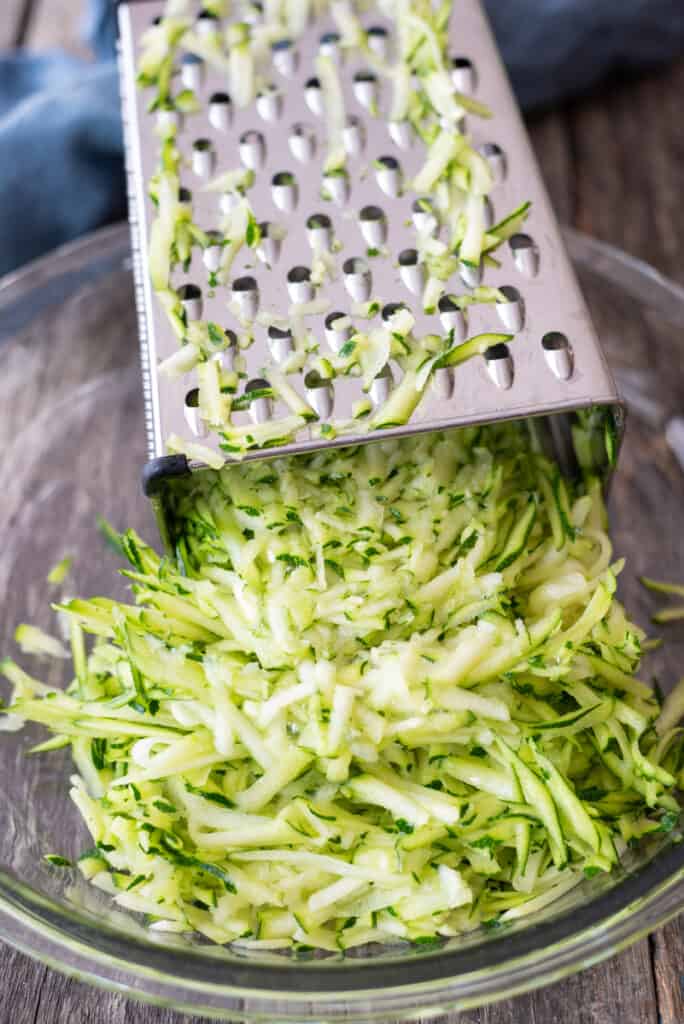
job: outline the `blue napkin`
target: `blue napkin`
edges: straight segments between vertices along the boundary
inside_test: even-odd
[[[93,64],[56,52],[40,54],[17,52],[0,58],[0,275],[27,261],[106,222],[126,216],[117,72],[114,62],[116,18],[114,0],[90,0],[86,36],[96,60]],[[636,69],[671,58],[684,50],[684,0],[528,0],[487,0],[487,7],[520,101],[527,110],[548,105],[587,89],[612,70]]]

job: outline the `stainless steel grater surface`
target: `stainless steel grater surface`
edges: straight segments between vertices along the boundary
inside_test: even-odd
[[[178,351],[179,342],[150,285],[148,251],[155,210],[147,188],[160,163],[159,125],[176,123],[183,197],[192,206],[192,220],[207,232],[216,231],[235,202],[234,196],[207,187],[219,174],[247,168],[255,175],[248,197],[263,231],[259,249],[241,248],[222,284],[213,278],[222,250],[195,246],[188,267],[175,266],[171,280],[188,318],[212,322],[238,341],[216,356],[224,373],[241,368],[233,423],[243,426],[289,415],[287,406],[264,389],[266,367],[295,368],[285,379],[318,415],[281,444],[247,451],[246,457],[269,457],[359,441],[506,419],[546,416],[597,406],[611,407],[618,438],[622,419],[619,399],[565,250],[528,138],[479,0],[455,0],[450,26],[450,73],[454,88],[489,106],[491,119],[468,114],[461,126],[488,163],[496,183],[484,207],[490,226],[530,201],[527,221],[494,253],[501,266],[458,266],[433,311],[424,312],[425,265],[416,261],[417,231],[444,235],[430,208],[431,196],[417,194],[411,184],[426,160],[426,147],[404,123],[389,120],[393,88],[362,54],[340,57],[339,27],[329,12],[312,19],[298,40],[274,39],[255,101],[242,109],[230,99],[228,74],[179,48],[176,91],[192,88],[199,103],[197,113],[147,112],[152,94],[135,83],[141,36],[165,8],[158,0],[142,1],[120,7],[122,84],[150,459],[164,457],[170,434],[232,457],[231,446],[203,421],[197,407],[197,369],[169,379],[157,366]],[[362,377],[338,372],[331,381],[320,370],[357,331],[366,334],[382,326],[399,303],[415,316],[414,337],[450,335],[452,345],[489,332],[511,336],[461,365],[437,370],[408,422],[369,431],[367,424],[383,422],[376,412],[401,385],[402,372],[391,358],[364,391]],[[346,174],[324,178],[327,126],[316,60],[321,51],[335,59],[344,94]],[[393,56],[392,21],[371,5],[360,16],[370,54]],[[294,303],[314,300],[316,312],[303,318],[311,350],[305,358],[291,354],[302,342],[283,327]],[[479,284],[500,289],[499,300],[457,309],[449,295],[466,296]],[[196,5],[194,31],[200,39],[227,27]],[[313,259],[322,249],[334,275],[313,289],[310,278]],[[352,318],[345,331],[334,330],[340,313]],[[250,19],[258,23],[260,5],[246,4]],[[260,396],[248,405],[243,396],[252,389]],[[190,469],[204,463],[190,452]],[[354,421],[354,414],[369,409],[367,419]]]

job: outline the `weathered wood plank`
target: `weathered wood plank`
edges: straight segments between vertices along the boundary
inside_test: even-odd
[[[477,1010],[437,1018],[433,1024],[509,1024],[624,1024],[634,1021],[643,1024],[658,1024],[658,1013],[649,964],[648,941],[644,940],[616,958],[540,991]],[[7,951],[3,973],[4,1000],[0,1024],[109,1024],[210,1024],[202,1019],[129,1001],[119,994],[99,992],[93,988],[52,972],[17,953]],[[661,1004],[661,1024],[680,1024],[684,1017],[679,1000]],[[675,983],[679,993],[678,977],[668,978],[668,994]],[[676,938],[681,945],[681,934]]]
[[[638,80],[604,87],[588,100],[571,106],[567,113],[574,179],[571,183],[575,198],[574,225],[587,233],[608,241],[649,262],[679,281],[684,281],[684,207],[681,202],[681,166],[684,153],[684,132],[680,104],[684,86],[684,61]]]
[[[559,220],[564,223],[572,224],[574,220],[574,191],[573,186],[574,174],[573,157],[568,130],[567,118],[564,112],[559,111],[540,116],[535,116],[528,119],[528,126],[533,144],[551,200]]]
[[[31,1024],[38,1019],[35,1012],[37,1001],[37,995],[49,972],[47,968],[4,946],[0,951],[0,988],[2,995],[0,1002],[1,1024],[7,1024],[11,1020],[13,1024]]]
[[[433,1024],[633,1024],[680,1024],[684,1020],[678,974],[667,978],[667,994],[660,1004],[661,1018],[660,1022],[650,967],[648,941],[644,940],[611,960],[547,988],[484,1008],[437,1018]],[[0,984],[4,993],[0,1008],[0,1024],[210,1024],[202,1019],[129,1001],[119,994],[102,992],[49,970],[16,952],[3,949],[0,959]],[[681,949],[682,937],[679,933],[677,940]]]
[[[191,1017],[165,1009],[159,1009],[130,1000],[118,993],[102,991],[36,964],[25,956],[12,952],[7,959],[7,981],[4,975],[1,980],[3,997],[0,1001],[0,1024],[212,1024],[204,1018]]]
[[[658,1024],[658,1015],[650,959],[648,940],[643,940],[614,958],[556,984],[532,993],[464,1014],[458,1018],[458,1024],[632,1024]],[[444,1018],[441,1024],[455,1024],[454,1018]]]
[[[659,1013],[659,1024],[680,1024],[684,1019],[684,918],[680,916],[651,937],[651,948],[654,966],[656,991]]]

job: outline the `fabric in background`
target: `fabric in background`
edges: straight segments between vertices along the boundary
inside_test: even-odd
[[[94,56],[92,64],[58,52],[39,54],[20,52],[0,56],[0,275],[98,226],[126,215],[118,81],[114,58],[116,19],[114,0],[89,0],[85,34]],[[684,0],[485,0],[519,99],[525,110],[551,105],[588,89],[613,70],[627,71],[658,63],[684,53]]]

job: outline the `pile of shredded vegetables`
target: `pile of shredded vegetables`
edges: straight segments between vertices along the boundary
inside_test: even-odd
[[[176,558],[161,558],[130,531],[122,537],[135,601],[73,600],[58,609],[69,621],[75,676],[66,693],[45,685],[8,660],[2,667],[15,689],[7,722],[39,721],[54,734],[39,750],[71,745],[76,768],[71,793],[95,844],[79,861],[80,870],[122,907],[143,913],[153,929],[201,932],[212,940],[268,949],[289,946],[341,950],[370,942],[429,941],[534,912],[593,873],[610,871],[627,845],[647,834],[672,830],[680,813],[673,791],[681,775],[680,731],[659,724],[659,698],[635,677],[644,638],[615,597],[616,575],[598,484],[573,489],[531,444],[525,426],[508,425],[371,445],[191,475],[173,500]],[[16,638],[28,653],[65,656],[61,640],[23,625]],[[83,633],[96,638],[88,654]]]

